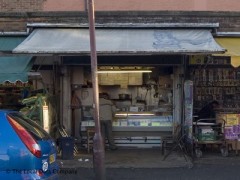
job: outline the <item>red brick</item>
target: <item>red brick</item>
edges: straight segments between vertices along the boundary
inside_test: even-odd
[[[208,0],[95,0],[95,10],[98,11],[166,11],[164,10],[171,11],[239,11],[240,7],[240,1],[238,0]],[[66,0],[46,0],[43,7],[43,11],[84,11],[85,5],[86,0],[68,0],[66,4]]]

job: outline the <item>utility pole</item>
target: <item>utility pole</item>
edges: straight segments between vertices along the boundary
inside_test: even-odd
[[[104,180],[106,179],[105,168],[105,152],[103,144],[103,139],[101,133],[100,127],[99,112],[99,90],[98,85],[97,64],[96,44],[95,31],[95,21],[94,4],[94,0],[88,0],[88,13],[89,25],[90,41],[91,61],[92,84],[93,86],[93,101],[94,99],[93,106],[94,113],[95,127],[95,132],[93,140],[93,163],[95,175],[95,179],[98,180]]]

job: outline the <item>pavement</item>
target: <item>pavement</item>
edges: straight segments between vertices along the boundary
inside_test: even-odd
[[[109,150],[105,151],[105,167],[108,168],[162,168],[185,167],[192,167],[192,162],[188,157],[187,162],[181,152],[173,152],[163,161],[163,156],[160,148],[147,149],[137,148],[120,148],[112,152]],[[61,168],[93,168],[93,156],[92,152],[88,153],[84,151],[80,151],[73,159],[69,160],[63,160],[59,156],[57,160]]]
[[[224,157],[218,152],[204,152],[203,157],[199,158],[195,158],[193,159],[189,158],[185,159],[182,152],[176,151],[172,152],[164,161],[160,148],[154,148],[145,149],[139,148],[120,148],[114,151],[108,151],[110,150],[105,151],[105,160],[104,158],[106,168],[191,168],[196,165],[207,165],[205,164],[212,165],[216,164],[219,165],[240,165],[240,156],[236,155],[235,152],[230,152],[228,157]],[[81,150],[73,159],[67,160],[63,160],[59,155],[57,159],[61,169],[65,169],[88,168],[93,168],[93,156],[92,152],[88,154],[85,150]]]
[[[139,148],[133,149],[120,148],[115,151],[105,151],[106,180],[156,180],[160,179],[173,180],[210,180],[214,179],[223,180],[227,179],[230,180],[235,180],[239,179],[240,173],[239,169],[240,165],[240,156],[236,155],[234,151],[230,152],[228,157],[223,157],[220,152],[216,151],[203,152],[203,156],[200,158],[194,158],[192,161],[189,157],[186,161],[182,153],[178,151],[172,152],[163,162],[163,157],[160,148],[144,149]],[[59,174],[59,180],[66,180],[64,179],[73,180],[77,179],[86,180],[94,180],[96,179],[93,167],[93,154],[82,150],[71,160],[63,160],[59,157],[57,160],[60,165],[61,170]]]

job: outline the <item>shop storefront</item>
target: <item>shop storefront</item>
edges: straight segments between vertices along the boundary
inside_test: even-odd
[[[27,36],[26,34],[22,33],[17,33],[7,34],[7,33],[0,36],[0,50],[2,54],[0,58],[0,70],[1,68],[0,76],[0,109],[13,109],[18,110],[22,107],[21,102],[22,99],[27,96],[27,95],[33,86],[28,82],[29,72],[31,70],[33,63],[32,56],[12,56],[12,50],[22,42]]]
[[[173,133],[174,126],[183,123],[183,86],[185,78],[186,64],[189,55],[194,54],[212,54],[223,53],[224,49],[215,42],[209,29],[218,28],[214,24],[210,26],[202,24],[197,27],[190,25],[183,28],[160,24],[158,25],[134,28],[127,26],[119,28],[107,27],[99,27],[96,29],[97,51],[99,62],[99,72],[104,70],[106,72],[99,74],[99,86],[101,92],[108,92],[111,98],[115,103],[119,111],[115,114],[115,118],[113,123],[115,135],[120,138],[119,143],[124,144],[127,140],[120,137],[130,137],[127,143],[132,141],[132,137],[141,137],[140,144],[146,142],[152,144],[156,143],[162,135]],[[30,54],[36,56],[58,56],[60,60],[62,68],[62,76],[61,113],[62,122],[70,133],[72,130],[72,123],[79,124],[79,122],[71,122],[72,116],[76,117],[74,119],[82,122],[82,127],[94,126],[92,119],[88,119],[88,115],[83,116],[82,111],[72,113],[71,108],[71,97],[72,91],[76,91],[78,96],[86,106],[83,110],[87,111],[88,107],[92,105],[91,96],[91,83],[89,67],[90,62],[88,57],[90,52],[89,37],[88,29],[79,26],[75,27],[67,26],[34,26],[30,26],[32,32],[26,40],[13,50],[13,53],[20,54]],[[108,73],[113,70],[118,70],[122,71],[127,70],[149,70],[151,73]],[[78,132],[78,127],[75,131],[75,136]]]
[[[189,72],[191,79],[194,83],[194,109],[195,114],[203,107],[208,103],[213,101],[217,101],[220,105],[217,110],[216,119],[217,123],[224,123],[224,127],[222,131],[227,145],[228,150],[236,150],[236,155],[240,147],[238,142],[240,133],[238,128],[239,126],[239,108],[240,104],[239,97],[239,81],[240,77],[239,64],[239,47],[240,43],[238,33],[217,33],[215,39],[217,43],[227,50],[223,55],[203,56],[192,56],[189,61]],[[212,133],[213,134],[206,140],[210,142],[217,139],[216,135]],[[203,135],[210,135],[209,131],[205,129],[206,133]],[[212,131],[212,127],[208,128]]]
[[[231,59],[231,67],[232,67],[229,71],[229,77],[228,75],[225,81],[228,81],[228,86],[224,88],[225,92],[225,97],[223,100],[223,106],[222,110],[218,114],[218,118],[224,119],[226,123],[225,134],[225,138],[226,138],[229,145],[230,150],[235,150],[236,154],[238,154],[238,150],[240,149],[239,141],[239,137],[240,133],[239,128],[238,129],[240,123],[239,118],[239,108],[240,104],[239,91],[238,85],[239,87],[239,79],[240,79],[239,75],[240,55],[239,51],[240,43],[239,33],[231,33],[227,32],[229,33],[218,33],[216,38],[215,36],[215,38],[218,43],[228,51],[223,54],[223,57]]]
[[[143,56],[139,57],[127,56],[117,57],[112,56],[103,58],[108,60],[109,65],[103,65],[102,63],[103,57],[99,57],[99,72],[98,76],[99,80],[99,91],[102,92],[108,93],[111,99],[117,107],[117,111],[113,120],[113,130],[116,143],[121,146],[159,146],[161,136],[172,135],[173,125],[174,122],[179,124],[180,120],[173,122],[174,110],[177,111],[177,108],[173,109],[173,94],[178,97],[178,101],[181,101],[180,94],[181,88],[173,91],[173,87],[178,85],[175,83],[181,84],[181,77],[177,80],[179,71],[182,65],[181,56],[176,56],[168,57],[168,63],[166,64],[155,63],[150,65],[150,61],[154,59],[157,60],[166,58],[166,56],[153,56],[155,57]],[[76,132],[78,133],[80,128],[83,134],[87,128],[94,126],[94,121],[92,116],[93,90],[91,86],[91,79],[87,78],[90,73],[90,67],[81,65],[78,63],[79,68],[75,67],[71,69],[77,73],[81,66],[84,77],[81,82],[75,79],[72,85],[74,92],[81,101],[83,108],[83,116],[80,115],[81,110],[75,110]],[[73,56],[64,58],[65,65],[67,65],[71,68],[71,63],[73,66],[75,62]],[[123,61],[127,60],[131,62],[138,62],[138,64],[133,65],[125,62],[120,64],[121,59]],[[114,60],[118,59],[120,60],[116,63],[111,62],[110,58]],[[82,120],[81,127],[78,126],[80,122],[81,116]],[[180,114],[180,107],[178,110]]]

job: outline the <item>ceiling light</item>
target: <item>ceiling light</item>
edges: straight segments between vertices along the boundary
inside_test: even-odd
[[[116,113],[115,116],[154,116],[155,114],[156,113],[146,112],[144,113],[140,112],[141,113],[134,112],[136,113],[128,112],[125,113],[123,112],[119,113]]]

